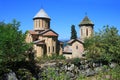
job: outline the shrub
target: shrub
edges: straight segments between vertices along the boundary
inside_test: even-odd
[[[42,74],[43,78],[42,76],[43,80],[69,80],[70,78],[69,77],[65,75],[65,72],[59,73],[54,69],[56,68],[52,68],[48,67],[48,69],[43,71]]]
[[[79,65],[80,65],[80,60],[81,62],[80,58],[74,58],[71,63],[75,64],[76,66]]]
[[[32,80],[32,74],[29,70],[22,68],[23,69],[19,69],[17,72],[18,78],[21,80]]]
[[[89,38],[85,39],[84,44],[85,50],[87,51],[86,54],[87,59],[97,60],[101,61],[100,60],[108,62],[114,61],[119,63],[120,61],[120,35],[118,34],[118,30],[113,26],[111,27],[107,25],[107,26],[104,27],[103,30],[100,31],[93,36]]]
[[[48,56],[38,57],[37,60],[39,62],[45,62],[51,60],[65,60],[66,59],[65,56],[56,54],[52,54],[54,55]]]

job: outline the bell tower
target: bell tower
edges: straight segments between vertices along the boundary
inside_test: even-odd
[[[89,16],[85,16],[81,23],[79,24],[80,30],[80,35],[81,39],[83,39],[84,41],[84,39],[89,37],[93,35],[93,28],[94,24],[92,22],[88,17]]]
[[[35,15],[33,19],[34,23],[34,30],[38,30],[42,31],[48,29],[50,29],[50,21],[51,19],[50,18],[44,10],[45,9],[40,9],[40,11]]]

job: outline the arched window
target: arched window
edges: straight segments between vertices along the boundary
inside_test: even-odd
[[[37,28],[37,20],[35,20],[35,24]]]
[[[78,46],[76,46],[76,49],[78,49]]]
[[[81,37],[83,34],[83,30],[81,28]]]
[[[42,19],[42,24],[41,22],[42,25],[42,29],[43,27],[43,23],[44,23]]]
[[[50,52],[50,47],[48,47],[48,52]]]
[[[53,53],[54,51],[54,45],[53,47]]]
[[[40,19],[39,21],[39,28],[40,26]]]
[[[37,18],[36,23],[37,28],[39,28],[39,20]]]
[[[88,27],[86,30],[86,36],[88,36]]]

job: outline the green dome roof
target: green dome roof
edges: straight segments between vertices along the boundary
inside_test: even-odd
[[[87,25],[91,25],[94,26],[93,22],[87,17],[89,16],[85,16],[83,20],[82,21],[79,26]]]

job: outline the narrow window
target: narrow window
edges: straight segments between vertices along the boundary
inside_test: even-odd
[[[45,26],[46,30],[48,26],[48,22],[46,21],[45,21]]]
[[[48,51],[50,52],[50,47],[48,47]]]
[[[47,21],[47,26],[48,30],[49,28],[50,24],[49,26],[49,21]]]
[[[44,29],[45,27],[45,20],[43,20],[42,25]]]
[[[42,21],[42,29],[43,27],[43,19]]]
[[[36,20],[37,28],[39,27],[39,20]]]
[[[86,30],[86,36],[88,36],[88,27]]]
[[[35,20],[36,27],[37,29],[37,20]]]
[[[78,46],[76,46],[76,49],[78,49]]]
[[[53,53],[54,51],[54,45],[53,47]]]
[[[81,37],[83,34],[83,30],[81,28]]]
[[[42,19],[40,19],[40,28],[42,28]]]
[[[39,29],[40,27],[40,19],[39,21]]]

